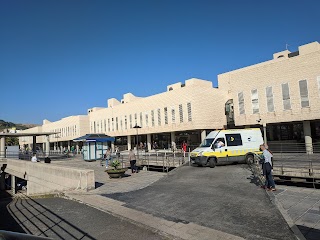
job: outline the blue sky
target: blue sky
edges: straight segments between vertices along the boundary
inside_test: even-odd
[[[299,45],[319,40],[319,17],[320,1],[297,0],[269,1],[245,0],[241,1],[187,0],[129,0],[125,1],[71,0],[39,1],[31,0],[26,1],[2,0],[0,4],[0,79],[1,83],[0,106],[0,119],[20,123],[34,123],[41,124],[43,119],[54,121],[71,115],[86,114],[87,109],[95,106],[106,107],[108,98],[114,97],[120,100],[124,93],[130,92],[137,96],[147,96],[166,91],[167,85],[194,77],[210,80],[216,87],[218,74],[271,59],[273,53],[284,50],[287,43],[289,51],[296,51]]]

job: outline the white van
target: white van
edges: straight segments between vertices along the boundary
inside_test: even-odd
[[[213,131],[209,133],[199,147],[192,151],[190,156],[191,162],[200,166],[209,166],[212,168],[219,164],[224,164],[230,162],[252,162],[254,157],[254,153],[261,153],[260,149],[260,145],[263,144],[263,140],[260,128],[252,128],[250,129],[234,129]]]

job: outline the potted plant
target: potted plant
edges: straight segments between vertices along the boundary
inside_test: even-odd
[[[104,172],[107,172],[110,178],[121,178],[124,174],[126,172],[127,168],[121,168],[120,166],[121,164],[119,160],[115,160],[111,162],[111,165],[112,169],[108,169]]]

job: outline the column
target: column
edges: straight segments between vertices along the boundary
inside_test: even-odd
[[[11,175],[11,186],[12,194],[16,194],[17,190],[16,192],[17,189],[16,188],[16,177],[13,175]]]
[[[0,157],[6,158],[4,157],[6,157],[5,150],[5,137],[1,137],[0,140]]]
[[[114,152],[115,151],[115,147],[114,142],[111,142],[111,152]]]
[[[128,150],[130,150],[132,148],[131,143],[131,136],[127,136],[127,140]]]
[[[151,134],[147,134],[147,148],[149,152],[151,149]]]
[[[76,153],[79,154],[79,142],[77,142],[76,145]]]
[[[263,123],[263,131],[264,143],[267,144],[267,134],[266,127],[266,123]]]
[[[46,144],[45,148],[46,156],[49,156],[50,148],[50,146],[49,135],[46,135],[46,141],[45,146]]]
[[[303,128],[305,140],[306,153],[309,154],[313,154],[312,138],[311,134],[311,130],[310,121],[303,121]]]
[[[0,190],[5,190],[5,173],[4,171],[5,167],[4,165],[0,165],[1,167],[0,182]]]
[[[67,141],[68,145],[67,148],[69,152],[70,150],[70,141]]]
[[[174,151],[176,150],[176,143],[175,136],[175,132],[172,132],[170,133],[171,137],[171,144],[172,148],[171,146],[173,152]]]
[[[33,136],[32,152],[35,153],[36,153],[36,136]]]
[[[203,142],[206,137],[206,130],[202,130],[201,133],[201,142]]]

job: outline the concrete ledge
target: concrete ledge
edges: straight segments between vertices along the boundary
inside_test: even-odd
[[[7,166],[5,172],[26,180],[28,181],[27,186],[27,195],[44,194],[67,191],[73,190],[86,191],[90,190],[95,188],[95,181],[94,170],[80,169],[54,165],[55,164],[46,164],[41,162],[35,163],[28,161],[17,160],[7,159]]]

